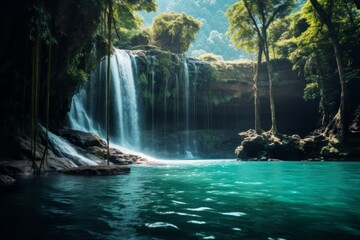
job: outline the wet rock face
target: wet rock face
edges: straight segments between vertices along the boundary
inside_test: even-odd
[[[89,147],[102,147],[102,148],[106,147],[106,142],[98,137],[97,135],[89,133],[87,133],[75,130],[64,129],[59,131],[59,135],[63,137],[69,141],[71,143],[85,149]]]
[[[80,131],[68,129],[63,130],[57,131],[59,135],[64,138],[78,148],[85,154],[89,154],[105,161],[108,157],[107,150],[107,144],[104,140],[100,139],[97,135]],[[115,148],[110,148],[110,156],[109,161],[114,164],[118,165],[122,165],[139,164],[147,162],[147,160],[139,156],[130,154],[126,154]]]
[[[144,124],[146,131],[154,127],[159,131],[165,124],[169,131],[178,127],[176,121],[185,122],[184,103],[185,99],[184,70],[184,60],[188,66],[189,84],[189,109],[188,116],[190,120],[190,130],[209,129],[224,129],[242,131],[253,128],[254,113],[253,79],[255,68],[255,64],[251,62],[205,62],[190,58],[185,59],[184,56],[163,52],[157,49],[130,51],[136,58],[140,87],[141,104],[143,107],[146,120]],[[277,112],[279,131],[290,134],[296,133],[304,136],[315,129],[317,125],[317,110],[314,103],[303,101],[303,90],[305,86],[305,80],[294,71],[291,64],[288,60],[276,60],[272,62],[274,81],[274,93]],[[260,81],[259,85],[260,107],[263,129],[269,129],[271,124],[270,120],[269,85],[265,66],[260,65]],[[177,119],[173,117],[180,113]],[[203,122],[207,122],[206,127]]]

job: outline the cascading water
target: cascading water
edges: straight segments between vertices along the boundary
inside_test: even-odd
[[[79,166],[90,165],[99,165],[96,161],[88,159],[81,154],[70,144],[64,139],[50,132],[49,133],[49,140],[55,154],[57,155],[68,159],[71,160],[74,165],[73,167]]]
[[[94,156],[90,159],[84,156],[72,145],[68,141],[61,137],[56,135],[49,131],[48,133],[49,141],[51,148],[55,155],[63,158],[67,158],[69,160],[68,162],[64,161],[48,160],[47,165],[54,168],[59,169],[66,167],[73,167],[89,165],[97,165],[102,162],[102,161]],[[43,126],[39,124],[40,129],[42,132],[44,135],[46,130]]]
[[[130,54],[123,50],[116,49],[110,59],[111,69],[110,118],[110,139],[112,143],[134,150],[139,150],[141,145],[140,140],[140,135],[139,122],[137,94],[134,73],[137,74],[136,62]],[[107,61],[103,60],[91,75],[90,83],[76,95],[74,96],[69,114],[69,119],[72,129],[94,133],[105,139],[106,134],[106,72],[102,69],[106,69]]]
[[[184,57],[180,58],[174,58],[175,65],[165,65],[170,68],[164,68],[164,60],[156,55],[145,56],[145,61],[135,52],[115,49],[110,59],[111,69],[110,132],[110,141],[114,145],[162,158],[181,158],[192,159],[201,156],[198,150],[197,139],[202,139],[195,131],[197,123],[197,98],[198,70],[197,63]],[[69,114],[69,121],[73,129],[98,134],[103,140],[106,136],[106,75],[107,61],[103,60],[92,73],[89,83],[74,96]],[[141,63],[138,70],[137,62]],[[142,113],[141,119],[138,113]]]
[[[185,117],[185,150],[187,158],[193,158],[193,155],[192,155],[189,143],[189,129],[190,131],[189,124],[189,114],[190,96],[189,98],[190,92],[190,88],[189,71],[188,64],[185,56],[184,55],[183,62],[183,73],[184,89],[184,93]]]

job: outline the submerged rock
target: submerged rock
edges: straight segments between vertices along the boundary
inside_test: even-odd
[[[15,182],[16,180],[13,178],[7,175],[0,174],[0,184],[10,184]]]
[[[99,165],[97,166],[85,166],[73,168],[69,168],[61,171],[65,174],[74,175],[97,176],[103,176],[118,175],[123,174],[130,173],[130,168],[125,166],[113,165]]]

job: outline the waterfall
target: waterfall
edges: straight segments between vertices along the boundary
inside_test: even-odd
[[[71,160],[74,165],[73,167],[79,166],[90,165],[98,165],[97,161],[91,160],[89,159],[80,154],[75,148],[64,139],[50,132],[49,133],[49,141],[52,147],[55,154],[61,157],[67,158],[67,159]]]
[[[115,49],[110,59],[111,68],[110,119],[110,139],[111,143],[134,151],[138,151],[162,158],[183,158],[192,159],[201,156],[197,148],[199,136],[195,135],[197,123],[196,114],[198,97],[196,92],[198,88],[198,68],[195,62],[183,56],[176,61],[176,68],[164,69],[164,59],[156,55],[147,56],[146,66],[140,65],[138,70],[136,52]],[[103,59],[91,73],[89,82],[74,96],[68,116],[71,127],[76,130],[94,133],[105,139],[106,135],[106,76],[107,60]],[[140,55],[139,57],[141,64],[143,63]],[[140,103],[145,105],[140,107]]]
[[[112,143],[135,150],[139,150],[141,145],[140,138],[139,120],[135,77],[134,73],[137,74],[137,69],[136,62],[133,57],[123,50],[115,49],[114,54],[111,55],[110,64],[111,64],[110,107],[110,139]],[[107,60],[103,60],[91,74],[90,83],[86,86],[77,94],[73,98],[70,111],[68,115],[70,124],[73,129],[83,131],[90,132],[98,135],[104,139],[106,136],[106,72]]]
[[[193,122],[194,126],[192,127],[196,128],[196,121],[197,123],[196,114],[196,98],[197,92],[196,94],[197,88],[198,72],[198,68],[196,64],[194,63],[193,62],[194,72],[194,76],[193,93]]]
[[[185,113],[185,151],[186,151],[188,156],[190,156],[191,155],[189,143],[189,129],[190,131],[189,124],[189,108],[190,102],[189,104],[190,99],[189,94],[190,96],[190,90],[189,75],[189,71],[188,64],[186,60],[186,58],[184,55],[183,61],[184,67],[183,71],[184,79],[183,77],[184,85],[184,89]]]
[[[55,168],[74,167],[88,165],[97,165],[102,161],[94,157],[93,159],[89,159],[84,156],[73,146],[69,142],[63,138],[52,133],[52,132],[48,131],[49,143],[52,149],[56,156],[69,159],[69,161],[67,162],[63,160],[61,162],[54,160],[48,159],[48,166],[55,167]],[[39,125],[40,130],[44,136],[46,130],[40,123]]]

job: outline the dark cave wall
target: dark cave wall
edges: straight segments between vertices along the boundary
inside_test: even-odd
[[[187,62],[189,71],[190,85],[189,130],[214,129],[228,129],[234,131],[244,131],[254,127],[254,105],[253,86],[254,62],[203,62],[195,59],[187,58]],[[183,56],[164,52],[154,49],[149,50],[132,51],[132,54],[137,56],[138,69],[141,83],[141,105],[144,113],[143,120],[144,128],[148,130],[154,128],[161,131],[165,125],[168,130],[185,130],[185,118],[183,66]],[[318,127],[318,110],[316,101],[305,101],[303,97],[306,80],[292,69],[291,63],[287,60],[273,60],[272,65],[274,73],[274,91],[277,117],[279,131],[284,133],[306,135]],[[271,125],[269,101],[269,84],[265,64],[260,67],[260,95],[262,126],[264,130],[270,129]],[[151,93],[156,92],[154,99],[154,106],[152,106]],[[179,92],[175,92],[176,80],[178,78]],[[155,83],[152,91],[152,81],[153,76]],[[176,94],[180,96],[178,101]],[[167,96],[163,95],[168,92]]]
[[[100,18],[100,2],[95,0],[83,0],[77,1],[67,0],[52,1],[42,1],[45,9],[50,13],[52,34],[56,41],[52,48],[52,60],[50,112],[50,118],[53,127],[63,124],[64,115],[68,110],[71,99],[73,95],[82,82],[81,74],[88,72],[86,59],[91,50],[95,35],[96,28]],[[0,41],[0,130],[2,134],[13,133],[29,133],[30,129],[31,99],[31,81],[32,43],[29,33],[34,5],[41,1],[18,0],[20,1],[8,1],[0,11],[0,20],[2,36]],[[42,40],[40,52],[41,56],[39,114],[40,121],[44,122],[45,117],[46,83],[46,73],[48,50],[47,46]]]

